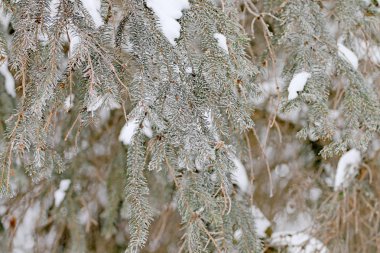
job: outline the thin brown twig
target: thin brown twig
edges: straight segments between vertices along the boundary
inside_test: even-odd
[[[262,146],[259,138],[255,129],[253,128],[252,127],[255,138],[258,142],[262,155],[263,158],[266,166],[269,179],[270,187],[270,197],[273,197],[273,184],[272,179],[271,172],[268,160],[265,152]]]

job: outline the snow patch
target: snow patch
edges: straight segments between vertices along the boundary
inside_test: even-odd
[[[55,207],[59,207],[62,202],[64,199],[67,191],[71,183],[71,180],[69,179],[65,179],[60,182],[60,184],[59,189],[54,192]]]
[[[68,34],[70,45],[69,51],[69,55],[70,57],[74,55],[76,53],[78,45],[80,44],[81,40],[81,39],[72,27],[71,26],[68,30]]]
[[[41,45],[45,46],[47,45],[49,41],[49,37],[48,37],[47,33],[39,32],[38,35],[38,39],[41,44]]]
[[[271,225],[270,221],[269,221],[259,208],[255,206],[252,206],[251,208],[254,219],[256,230],[257,235],[262,238],[267,236],[265,232]]]
[[[370,45],[369,42],[368,42],[356,37],[353,41],[353,48],[359,59],[363,59],[372,61],[375,64],[380,64],[380,46],[374,45]]]
[[[274,232],[290,231],[295,233],[298,232],[302,232],[306,231],[311,228],[313,224],[313,220],[311,214],[306,211],[302,211],[298,208],[294,199],[290,199],[287,204],[285,208],[276,213],[273,220],[274,222]]]
[[[7,210],[6,206],[1,205],[0,208],[0,217],[4,215],[5,214]]]
[[[207,124],[208,129],[212,132],[214,138],[218,143],[220,140],[220,139],[216,130],[214,126],[214,123],[213,116],[211,108],[210,110],[207,110],[204,114]]]
[[[92,113],[97,110],[101,107],[104,109],[108,109],[101,111],[104,113],[103,116],[108,115],[110,109],[111,110],[115,109],[119,109],[122,107],[121,106],[116,100],[112,94],[108,93],[102,95],[98,95],[98,93],[94,90],[93,90],[89,92],[89,98],[87,104],[87,111]],[[107,118],[107,117],[108,116],[104,117]]]
[[[236,240],[240,240],[240,239],[242,235],[242,231],[243,230],[239,229],[235,231],[234,234],[234,239]]]
[[[139,122],[134,118],[130,120],[123,126],[119,136],[119,141],[120,141],[125,145],[130,145],[132,141],[132,139],[139,125]]]
[[[247,193],[249,192],[250,184],[245,168],[241,161],[236,157],[231,155],[231,158],[236,168],[236,169],[231,172],[232,173],[231,177],[232,177],[233,182],[235,182],[242,191]]]
[[[368,50],[369,59],[375,64],[380,64],[380,46],[371,46]]]
[[[353,49],[358,58],[359,59],[361,60],[366,58],[366,55],[368,51],[368,47],[367,42],[355,36],[352,42]]]
[[[147,136],[148,138],[152,138],[153,136],[153,131],[149,120],[145,118],[143,122],[143,128],[142,130],[146,137]]]
[[[215,32],[214,37],[217,41],[219,47],[222,49],[228,54],[229,50],[228,52],[227,40],[225,36],[223,34],[219,33],[216,33]]]
[[[104,96],[99,96],[96,90],[90,90],[89,95],[89,99],[87,105],[87,111],[89,112],[93,112],[97,110],[104,102],[105,98]]]
[[[357,173],[359,166],[361,162],[361,156],[360,152],[356,149],[351,149],[351,150],[345,153],[340,159],[338,163],[334,186],[334,191],[338,191],[348,187],[353,179]]]
[[[32,252],[35,244],[34,235],[36,224],[39,218],[40,214],[41,207],[40,206],[40,202],[37,202],[27,210],[21,222],[17,228],[17,231],[14,238],[13,243],[13,253],[25,253]]]
[[[290,253],[327,253],[329,252],[325,245],[319,240],[305,233],[281,232],[277,232],[272,234],[270,242],[271,245],[279,247],[287,247],[287,252]]]
[[[192,67],[186,67],[185,72],[188,74],[192,74],[193,72]]]
[[[323,179],[325,183],[328,187],[334,187],[334,178],[335,172],[331,164],[324,164],[323,166],[324,172]]]
[[[358,68],[358,58],[355,54],[354,52],[353,52],[342,44],[343,43],[337,43],[338,47],[338,55],[349,63],[353,66],[355,70]]]
[[[60,3],[60,0],[52,0],[50,3],[49,10],[50,8],[50,15],[51,19],[53,19],[57,16],[58,12],[58,8]]]
[[[13,97],[16,97],[15,85],[15,81],[13,76],[9,70],[8,67],[8,60],[6,60],[2,63],[0,63],[0,72],[3,76],[5,80],[5,89],[8,94]]]
[[[154,12],[158,18],[160,27],[164,35],[174,47],[176,44],[175,39],[179,38],[180,35],[181,25],[176,21],[182,17],[182,11],[190,8],[190,4],[189,4],[188,0],[146,0],[147,7],[151,8]]]
[[[7,29],[11,21],[11,17],[12,17],[11,13],[6,13],[2,7],[0,7],[0,22],[5,30]]]
[[[299,91],[303,91],[304,87],[307,82],[307,81],[311,76],[311,74],[307,72],[303,71],[302,72],[295,74],[292,79],[288,88],[289,95],[288,96],[288,100],[292,100],[298,97],[298,93]]]
[[[65,111],[69,111],[73,106],[74,104],[74,100],[75,96],[74,94],[70,94],[69,97],[68,95],[64,102],[64,107]]]
[[[207,110],[204,114],[205,117],[208,124],[207,123],[207,127],[211,130],[213,127],[212,112],[211,110]]]
[[[101,1],[99,0],[81,0],[82,3],[85,9],[88,11],[92,18],[95,24],[96,28],[97,28],[103,25],[103,20],[100,14],[101,5]]]
[[[54,227],[51,229],[50,230],[45,237],[44,243],[45,243],[48,249],[51,249],[54,245],[56,239],[57,233],[55,229],[54,228]]]
[[[150,122],[148,118],[149,117],[143,116],[144,110],[142,106],[137,106],[129,115],[130,119],[127,121],[121,130],[119,136],[119,141],[123,143],[125,145],[131,145],[133,141],[133,138],[139,127],[141,127],[141,131],[146,137],[151,138],[153,137],[153,130]]]
[[[312,201],[314,202],[318,201],[322,194],[322,190],[320,188],[314,187],[309,190],[309,194],[308,198]]]
[[[78,222],[79,224],[84,225],[90,222],[91,218],[91,216],[89,212],[88,208],[82,208],[79,212],[77,216]]]
[[[290,169],[288,165],[286,164],[280,164],[275,167],[275,173],[281,178],[286,178],[289,173],[290,173]]]
[[[110,110],[119,109],[121,108],[121,106],[120,104],[111,93],[108,93],[103,96],[104,98],[104,106],[108,109]]]

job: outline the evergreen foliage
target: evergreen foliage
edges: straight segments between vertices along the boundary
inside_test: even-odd
[[[373,184],[379,175],[378,168],[380,117],[379,91],[380,77],[380,10],[378,1],[344,0],[331,1],[295,0],[286,1],[178,0],[175,4],[184,8],[165,10],[174,17],[171,29],[180,28],[178,38],[168,39],[166,22],[151,0],[1,0],[0,57],[1,73],[4,78],[0,80],[0,152],[1,190],[0,211],[0,247],[8,252],[281,252],[285,246],[292,250],[292,240],[285,245],[276,242],[275,235],[279,234],[281,206],[286,206],[288,221],[293,221],[295,199],[302,215],[306,209],[315,214],[326,213],[324,217],[315,217],[309,236],[323,245],[316,252],[376,251],[380,249],[376,238],[380,233],[378,221],[370,230],[367,223],[378,219],[379,188]],[[334,192],[327,181],[339,156],[355,148],[364,158],[357,164],[349,164],[355,172],[354,183],[340,192]],[[307,74],[294,99],[289,96],[295,76],[302,72]],[[261,232],[262,220],[256,212],[258,205],[274,223]],[[316,201],[305,198],[305,192],[313,187],[322,192]],[[350,243],[350,237],[360,232],[368,234],[369,244],[363,239]],[[324,231],[335,221],[342,225],[333,236]],[[16,84],[15,97],[9,92],[12,88],[6,73],[10,73]],[[347,211],[353,204],[356,217],[353,224]],[[70,183],[64,190],[61,181],[65,179]],[[26,242],[20,245],[20,237]],[[356,203],[367,207],[362,209]]]

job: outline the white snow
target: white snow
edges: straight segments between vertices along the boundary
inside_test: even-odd
[[[289,95],[288,96],[288,100],[292,100],[298,97],[298,93],[299,91],[303,91],[304,87],[307,82],[307,81],[311,76],[311,74],[307,72],[303,71],[302,72],[295,74],[292,79],[288,88]]]
[[[252,206],[251,208],[254,219],[256,230],[257,235],[262,238],[267,236],[265,232],[271,225],[270,221],[269,221],[259,208],[255,206]]]
[[[322,194],[322,190],[320,188],[314,187],[309,190],[309,195],[308,197],[310,200],[315,202],[318,201]]]
[[[290,169],[288,165],[286,164],[280,164],[275,167],[275,173],[281,178],[285,178],[290,173]]]
[[[109,110],[119,109],[122,107],[121,106],[116,100],[112,94],[108,93],[100,95],[98,93],[96,90],[92,90],[90,91],[89,92],[89,98],[87,102],[87,111],[89,112],[93,112],[97,110],[102,106],[102,109],[106,109],[100,112],[103,113],[104,118],[108,117]]]
[[[85,9],[88,11],[92,18],[97,28],[103,25],[103,20],[100,14],[101,2],[100,0],[81,0],[82,3]]]
[[[58,9],[60,2],[60,0],[52,0],[50,3],[49,10],[50,8],[50,16],[53,20],[55,18],[58,13]]]
[[[40,215],[40,209],[41,211],[40,202],[37,202],[27,210],[22,220],[17,229],[13,242],[13,253],[26,253],[33,252],[33,250],[35,243],[34,235],[36,224]]]
[[[242,191],[247,193],[249,192],[250,184],[245,168],[241,161],[236,157],[232,155],[231,154],[231,158],[236,168],[236,169],[232,171],[232,175],[231,175],[233,182],[235,182]]]
[[[3,205],[0,205],[0,218],[2,216],[6,213],[7,209],[7,207]]]
[[[325,171],[326,175],[324,176],[324,180],[325,184],[329,187],[334,187],[334,175],[333,170],[330,164],[326,166],[325,167]]]
[[[88,203],[87,202],[86,206],[82,207],[79,211],[77,215],[77,220],[79,224],[83,225],[87,225],[96,221],[92,218],[97,211],[98,209],[98,204],[96,201],[92,201]]]
[[[91,218],[91,214],[90,216],[89,209],[84,207],[82,207],[77,216],[78,223],[82,225],[84,225],[88,223],[89,223],[89,222]]]
[[[60,189],[63,191],[67,191],[67,190],[69,187],[71,183],[71,180],[69,179],[65,179],[61,181],[60,184]]]
[[[205,112],[204,113],[205,119],[206,117],[207,125],[208,129],[213,133],[213,138],[214,136],[215,141],[219,142],[220,140],[219,136],[214,126],[214,119],[213,114],[211,109],[210,109]]]
[[[102,97],[101,96],[98,100],[94,100],[89,103],[87,107],[87,111],[89,112],[93,112],[97,110],[103,103],[104,102],[104,98]]]
[[[12,13],[6,13],[3,8],[0,7],[0,22],[3,27],[3,28],[7,29],[11,20],[12,15],[10,14]]]
[[[15,81],[13,76],[10,72],[8,68],[8,60],[6,60],[2,63],[0,63],[0,72],[3,76],[5,80],[5,89],[8,94],[13,97],[16,97],[15,85]]]
[[[287,214],[291,214],[295,213],[296,209],[296,204],[294,200],[290,200],[287,204],[285,209]]]
[[[366,6],[370,5],[371,4],[371,0],[362,0],[363,4],[364,2]]]
[[[76,53],[77,50],[76,50],[81,41],[81,39],[77,34],[73,28],[69,28],[68,33],[69,35],[70,47],[69,51],[71,57],[72,56]]]
[[[361,156],[360,152],[356,149],[351,149],[351,150],[345,153],[340,159],[338,163],[334,186],[334,191],[342,190],[343,189],[349,186],[351,182],[357,173],[358,171],[359,166],[361,162]]]
[[[74,94],[70,94],[69,97],[68,95],[64,102],[64,107],[65,111],[69,111],[73,106],[74,104],[73,100],[74,101],[75,96]]]
[[[47,45],[49,41],[49,37],[48,37],[47,33],[39,32],[38,35],[38,39],[41,44],[41,45],[45,46]]]
[[[243,230],[239,229],[235,231],[234,234],[234,239],[236,240],[240,240],[240,239],[242,235],[242,231]]]
[[[306,211],[302,211],[302,209],[297,206],[297,202],[293,199],[289,200],[284,208],[276,213],[273,219],[274,224],[273,231],[277,232],[281,232],[285,231],[290,232],[290,231],[295,233],[298,232],[304,232],[311,228],[313,224],[313,219],[310,213]]]
[[[108,93],[105,96],[104,100],[105,108],[106,106],[109,110],[120,109],[121,107],[120,103],[116,100],[112,94]]]
[[[290,253],[327,253],[329,252],[325,245],[319,240],[305,233],[283,232],[276,232],[272,234],[270,242],[271,245],[279,247],[287,247],[287,252]]]
[[[353,66],[355,70],[358,68],[358,58],[355,54],[354,52],[353,52],[342,44],[343,43],[337,43],[338,47],[338,55],[341,57]]]
[[[67,191],[71,183],[71,180],[69,179],[65,179],[60,182],[60,184],[59,189],[54,192],[55,207],[59,207],[62,202],[64,199]]]
[[[369,59],[375,64],[380,64],[380,46],[372,46],[367,50],[369,51],[368,56],[369,54]]]
[[[47,234],[45,238],[44,243],[45,243],[47,248],[50,249],[54,246],[55,240],[56,240],[57,232],[54,228],[53,226]]]
[[[228,54],[229,50],[228,52],[227,40],[225,36],[223,34],[219,33],[216,33],[215,32],[214,37],[217,41],[219,47],[222,49]]]
[[[254,205],[251,208],[252,214],[255,224],[255,228],[257,235],[261,238],[265,238],[266,236],[266,231],[271,225],[270,221],[268,220],[259,208]],[[235,239],[238,240],[240,239],[242,234],[242,230],[240,229],[239,229],[235,231],[234,236]]]
[[[192,67],[186,67],[185,72],[189,74],[193,73]]]
[[[97,95],[99,94],[95,91],[97,90],[91,90],[89,93],[89,99],[87,105],[87,110],[88,112],[92,112],[96,111],[104,102],[105,98],[104,96]]]
[[[130,119],[123,127],[120,133],[119,137],[119,141],[120,141],[125,145],[130,145],[132,141],[132,139],[139,125],[139,122],[134,118],[132,119]]]
[[[130,119],[127,121],[121,130],[119,136],[119,141],[123,143],[125,145],[131,145],[134,136],[137,130],[140,126],[141,124],[141,130],[144,135],[149,138],[153,138],[153,130],[150,122],[148,118],[144,116],[144,119],[142,119],[144,111],[144,108],[141,106],[137,106],[129,115]]]
[[[367,42],[357,37],[354,37],[351,44],[353,47],[354,52],[360,60],[365,59],[368,51],[368,47]]]
[[[180,35],[181,25],[176,21],[182,17],[182,11],[190,8],[190,4],[189,4],[188,0],[146,0],[147,7],[151,8],[154,12],[158,18],[160,27],[164,35],[174,47],[176,44],[175,39],[179,38]]]
[[[356,54],[360,60],[363,59],[372,61],[375,64],[380,64],[380,46],[374,45],[369,44],[369,42],[359,38],[355,37],[353,40],[353,48]]]
[[[145,118],[143,122],[143,126],[142,130],[146,137],[147,136],[148,138],[152,138],[153,136],[153,131],[149,120]]]
[[[211,130],[213,127],[212,112],[211,110],[207,110],[204,114],[204,115],[206,119],[208,124],[207,123],[207,127]]]

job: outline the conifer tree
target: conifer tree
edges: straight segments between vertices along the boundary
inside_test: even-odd
[[[380,223],[379,156],[380,104],[379,100],[380,70],[380,1],[368,0],[259,0],[1,0],[0,55],[0,172],[0,248],[6,252],[263,252],[379,252]]]

